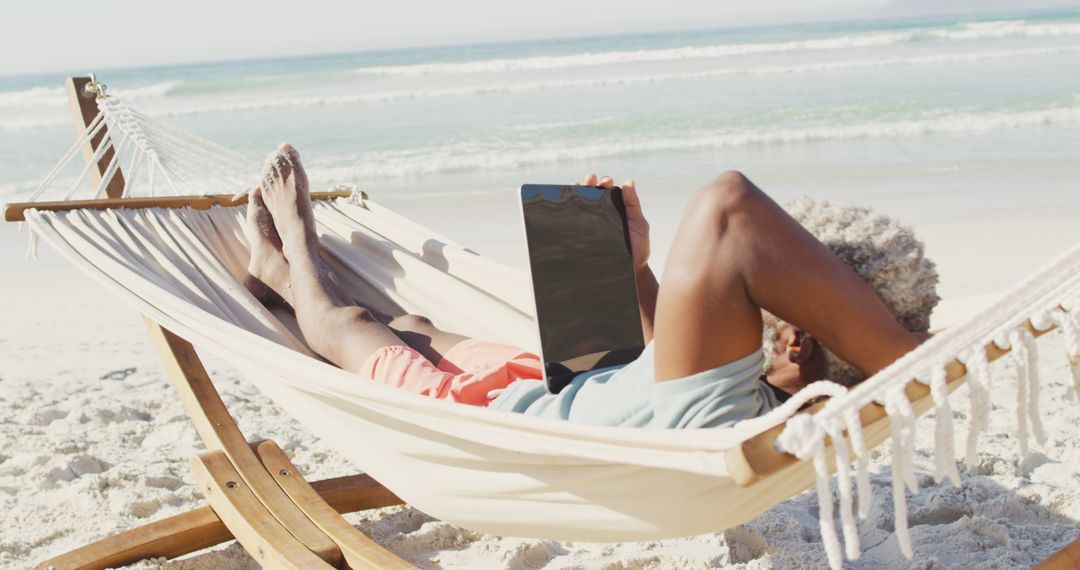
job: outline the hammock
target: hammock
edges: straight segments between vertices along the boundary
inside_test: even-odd
[[[905,488],[918,489],[911,465],[914,413],[903,388],[913,377],[929,384],[936,410],[936,478],[958,482],[945,365],[960,355],[970,375],[974,419],[966,453],[971,462],[978,430],[986,425],[989,380],[985,344],[993,340],[1022,366],[1019,406],[1021,452],[1027,453],[1028,437],[1043,438],[1037,409],[1039,382],[1032,372],[1036,349],[1029,324],[1039,331],[1057,326],[1064,330],[1074,376],[1080,380],[1080,322],[1072,310],[1080,299],[1080,247],[1061,257],[967,323],[939,334],[871,379],[848,391],[832,383],[817,383],[771,414],[724,429],[644,430],[581,425],[493,411],[426,398],[364,380],[315,358],[295,333],[295,324],[266,310],[241,284],[247,264],[243,207],[52,210],[52,202],[24,212],[31,231],[128,304],[194,344],[228,361],[313,433],[417,509],[457,525],[493,534],[579,541],[623,541],[689,536],[736,526],[816,483],[825,550],[832,568],[840,567],[842,556],[833,521],[828,454],[834,453],[839,472],[840,516],[847,557],[859,557],[853,511],[869,512],[868,448],[859,422],[859,410],[874,402],[884,405],[891,421],[896,529],[904,554],[912,556],[906,525]],[[402,217],[355,192],[352,198],[315,203],[321,246],[347,287],[376,308],[393,314],[405,311],[428,316],[439,326],[472,336],[529,347],[535,343],[526,278]],[[89,188],[97,196],[124,161],[127,195],[238,193],[257,184],[258,164],[126,107],[114,97],[100,97],[100,114],[34,194],[35,199],[66,188],[65,201],[86,190],[87,169],[69,186],[56,181],[79,148],[104,129],[115,151],[100,183]],[[804,401],[821,394],[833,396],[817,413],[793,415],[777,441],[779,448],[801,458],[750,486],[740,486],[726,457],[749,439],[788,420]],[[853,455],[857,465],[854,485],[849,469]],[[86,166],[109,156],[99,150]]]

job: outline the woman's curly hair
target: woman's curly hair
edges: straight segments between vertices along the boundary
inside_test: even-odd
[[[785,208],[794,218],[838,257],[854,269],[878,294],[903,326],[914,332],[926,331],[929,327],[930,314],[940,299],[935,290],[939,279],[934,263],[924,257],[924,245],[911,230],[894,219],[865,208],[805,196],[788,203]],[[826,362],[826,379],[849,386],[864,379],[864,375],[824,347]],[[766,315],[764,331],[764,348],[768,367],[776,353],[775,344],[785,323],[774,315]]]

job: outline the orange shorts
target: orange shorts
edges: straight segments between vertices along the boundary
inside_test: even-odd
[[[375,381],[423,395],[471,405],[486,406],[509,384],[519,379],[543,379],[540,359],[537,355],[514,346],[469,338],[457,344],[447,351],[436,366],[414,349],[406,346],[389,346],[379,349],[365,361],[360,374]]]

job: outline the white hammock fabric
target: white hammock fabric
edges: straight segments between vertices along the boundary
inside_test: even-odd
[[[598,541],[685,536],[736,525],[805,487],[811,479],[807,469],[796,469],[774,489],[739,489],[727,476],[722,452],[761,430],[753,429],[652,431],[582,426],[436,401],[370,382],[313,358],[287,328],[263,307],[239,284],[247,262],[242,233],[243,207],[206,210],[137,210],[29,212],[27,218],[34,232],[140,311],[196,345],[229,361],[313,432],[418,509],[461,526],[497,534]],[[469,335],[531,346],[531,317],[497,292],[527,290],[518,276],[428,233],[415,234],[407,221],[369,203],[367,208],[341,200],[316,206],[325,249],[344,267],[407,309]],[[424,245],[438,242],[444,255],[423,260]]]
[[[1063,327],[1074,376],[1080,379],[1080,324],[1073,310],[1080,294],[1080,249],[1076,249],[1030,278],[1011,294],[967,323],[937,336],[852,391],[822,382],[801,393],[801,400],[820,393],[834,396],[820,413],[793,417],[778,444],[803,460],[747,488],[739,488],[728,475],[724,452],[791,415],[800,403],[795,400],[769,415],[722,430],[647,430],[587,426],[498,412],[433,400],[369,382],[314,358],[285,322],[263,308],[241,285],[247,260],[242,207],[205,210],[177,209],[26,211],[29,228],[92,277],[141,312],[198,346],[227,360],[314,433],[412,505],[431,515],[485,533],[550,539],[616,541],[688,536],[736,526],[817,482],[824,543],[831,567],[838,568],[842,559],[828,483],[825,436],[831,434],[839,470],[840,518],[849,559],[859,554],[853,509],[865,517],[869,508],[868,454],[858,423],[858,409],[873,401],[884,404],[893,423],[893,471],[897,534],[905,554],[911,557],[903,489],[918,489],[911,467],[913,416],[902,386],[913,377],[926,379],[932,390],[938,419],[936,479],[946,476],[959,485],[943,365],[960,354],[972,373],[973,433],[968,435],[967,457],[972,460],[978,430],[986,425],[989,379],[982,344],[994,338],[1010,342],[1021,367],[1029,371],[1034,346],[1023,322]],[[525,276],[490,261],[370,201],[340,199],[315,205],[323,249],[356,296],[384,310],[423,314],[440,326],[469,335],[529,347],[535,343]],[[105,119],[94,123],[34,196],[48,192],[64,163],[105,122],[117,151],[114,165],[126,159],[127,190],[161,183],[173,193],[236,193],[256,181],[253,163],[129,110],[112,97],[99,102]],[[1041,438],[1037,407],[1038,379],[1024,373],[1021,385],[1021,449],[1027,450],[1026,432]],[[851,450],[840,436],[844,429],[851,435]],[[856,461],[855,477],[849,471],[851,453]]]

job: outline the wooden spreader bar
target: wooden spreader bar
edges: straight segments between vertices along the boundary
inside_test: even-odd
[[[4,206],[4,219],[8,222],[25,221],[25,211],[29,209],[48,211],[64,211],[84,209],[98,210],[115,209],[166,208],[183,208],[188,207],[198,210],[207,210],[214,206],[235,206],[247,203],[247,195],[241,195],[238,199],[232,195],[222,194],[218,195],[205,195],[149,197],[113,198],[82,200],[11,203]],[[311,199],[316,201],[350,197],[351,191],[328,191],[326,192],[311,192]]]

